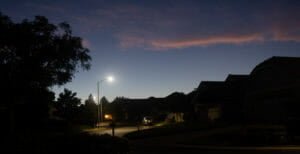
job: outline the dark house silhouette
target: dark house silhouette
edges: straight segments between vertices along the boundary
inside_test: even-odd
[[[162,107],[163,107],[163,102],[161,98],[156,98],[150,97],[152,98],[144,99],[137,99],[123,98],[118,102],[120,103],[112,103],[114,104],[123,111],[121,111],[118,112],[117,119],[115,120],[122,121],[126,121],[137,122],[141,121],[144,116],[152,116],[159,115]]]
[[[197,93],[193,101],[195,107],[195,111],[199,120],[202,121],[211,122],[217,120],[225,121],[230,123],[235,122],[240,122],[243,117],[243,106],[245,91],[247,84],[249,76],[247,75],[229,75],[225,81],[202,81],[197,89]]]
[[[222,112],[222,108],[225,103],[226,99],[225,100],[226,93],[225,95],[226,89],[225,82],[217,81],[204,81],[202,82],[201,82],[197,89],[197,92],[194,99],[193,100],[195,112],[198,120],[202,121],[203,122],[213,122],[220,119],[221,117]]]
[[[240,122],[244,121],[243,105],[245,100],[245,95],[248,84],[249,79],[249,75],[235,75],[229,74],[225,81],[226,85],[226,90],[227,98],[226,96],[227,101],[226,105],[224,107],[224,119],[228,122],[240,123]]]
[[[174,119],[181,119],[177,121],[183,121],[184,115],[186,119],[190,117],[189,113],[191,113],[193,108],[190,98],[194,96],[194,92],[192,92],[186,95],[186,94],[178,92],[175,92],[165,97],[160,98],[156,98],[152,97],[143,99],[119,98],[118,102],[114,102],[111,104],[116,106],[114,107],[117,108],[122,109],[118,111],[118,115],[119,113],[118,120],[131,121],[140,121],[143,117],[147,116],[151,116],[154,120],[158,120],[160,121],[165,118],[170,114],[175,115],[173,116],[178,117]]]
[[[300,58],[290,57],[273,57],[268,59],[256,66],[250,75],[248,87],[247,92],[245,98],[245,104],[244,109],[246,118],[249,123],[254,123],[287,124],[297,124],[300,120]]]

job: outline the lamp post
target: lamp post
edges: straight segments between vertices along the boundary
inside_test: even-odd
[[[109,76],[97,82],[97,103],[98,101],[97,110],[97,126],[99,126],[99,123],[102,122],[103,122],[103,106],[101,102],[100,104],[100,84],[105,81],[112,82],[114,81],[114,78],[111,76]],[[100,105],[100,110],[99,108]]]

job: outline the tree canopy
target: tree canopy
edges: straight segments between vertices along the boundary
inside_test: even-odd
[[[79,110],[79,105],[81,104],[81,100],[77,97],[76,98],[77,93],[70,91],[72,90],[64,89],[65,90],[61,93],[60,93],[58,98],[56,102],[55,101],[56,115],[58,116],[69,121],[74,121],[76,117],[77,118],[78,118]]]
[[[95,125],[98,119],[98,107],[91,93],[86,101],[85,99],[85,101],[84,106],[83,104],[81,111],[82,109],[82,113],[81,114],[83,122],[90,125]]]
[[[89,69],[91,57],[88,55],[89,50],[82,45],[82,38],[72,35],[71,27],[66,23],[62,23],[58,25],[51,24],[46,17],[40,16],[36,16],[34,20],[30,21],[26,19],[19,23],[14,23],[6,16],[0,14],[0,60],[1,70],[6,72],[6,78],[13,80],[10,82],[25,83],[34,86],[43,87],[47,87],[55,85],[62,85],[70,81],[78,67],[82,67],[84,69]]]
[[[0,69],[1,73],[0,80],[1,87],[0,88],[1,93],[0,94],[2,100],[0,104],[6,106],[10,111],[9,115],[18,114],[20,117],[34,121],[33,117],[42,117],[40,112],[43,111],[43,116],[47,116],[47,106],[54,101],[54,95],[49,88],[55,85],[62,85],[71,81],[76,71],[81,68],[87,71],[90,67],[91,58],[89,55],[89,50],[82,45],[82,38],[73,35],[70,25],[64,22],[59,24],[50,23],[46,17],[41,16],[37,16],[32,20],[25,19],[20,22],[14,22],[7,16],[0,13]],[[18,116],[10,116],[14,117]]]

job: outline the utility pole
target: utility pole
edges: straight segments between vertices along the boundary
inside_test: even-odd
[[[100,98],[99,89],[100,83],[98,80],[97,85],[97,127],[99,127],[100,121],[99,107],[100,103]]]

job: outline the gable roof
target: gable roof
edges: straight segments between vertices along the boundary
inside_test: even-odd
[[[219,88],[223,87],[225,83],[222,81],[203,81],[199,84],[198,89],[204,88],[208,88],[212,89]]]
[[[218,100],[224,98],[226,91],[226,86],[225,82],[219,81],[202,81],[197,89],[196,100],[194,101],[207,100],[211,100],[209,101]]]
[[[249,75],[243,75],[229,74],[226,79],[225,82],[238,82],[247,80],[249,77]]]

